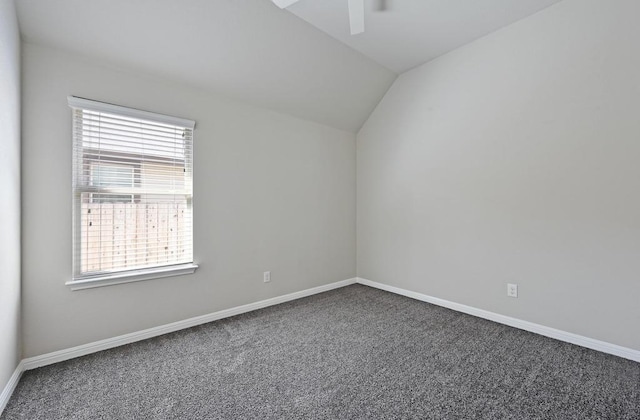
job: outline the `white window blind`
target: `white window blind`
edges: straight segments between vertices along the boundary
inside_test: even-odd
[[[69,104],[72,109],[73,147],[74,277],[72,283],[131,276],[137,273],[149,273],[150,269],[179,267],[193,263],[192,223],[193,133],[195,123],[191,121],[69,96]]]

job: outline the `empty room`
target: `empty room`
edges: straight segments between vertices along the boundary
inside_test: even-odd
[[[0,419],[640,419],[640,1],[629,0],[0,0]]]

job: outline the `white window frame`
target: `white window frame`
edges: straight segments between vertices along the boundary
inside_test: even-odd
[[[81,275],[80,264],[80,256],[78,249],[82,244],[80,234],[80,200],[76,199],[77,195],[81,193],[81,188],[77,188],[75,179],[77,160],[74,156],[73,204],[73,279],[64,283],[73,290],[78,290],[153,279],[194,273],[199,266],[193,262],[170,265],[162,265],[122,271],[99,273],[88,275]],[[195,121],[120,106],[77,97],[69,96],[68,103],[71,108],[112,114],[187,128],[193,131],[195,127]],[[191,246],[193,250],[193,231],[191,231]],[[74,136],[74,155],[77,140]],[[191,222],[193,219],[193,209],[191,205]],[[193,195],[189,197],[192,203]]]

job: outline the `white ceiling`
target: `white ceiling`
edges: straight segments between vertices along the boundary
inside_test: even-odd
[[[284,10],[279,9],[269,0],[16,0],[20,28],[25,41],[70,51],[128,68],[183,82],[237,99],[352,132],[357,131],[395,79],[395,74]]]
[[[111,64],[160,76],[305,119],[354,132],[360,128],[399,73],[424,62],[561,0],[386,0],[388,11],[374,12],[377,0],[366,0],[365,34],[349,36],[347,0],[301,0],[287,10],[281,10],[269,0],[15,0],[22,36],[25,41],[53,47],[92,57]]]
[[[561,0],[365,0],[365,33],[350,36],[347,0],[300,0],[286,9],[335,38],[397,73],[401,73],[419,65],[556,3]]]

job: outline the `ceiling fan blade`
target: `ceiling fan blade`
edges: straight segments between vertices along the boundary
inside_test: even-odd
[[[273,3],[282,9],[283,9],[299,1],[300,0],[272,0]]]
[[[349,12],[350,27],[352,35],[358,34],[364,32],[364,0],[348,0]]]

